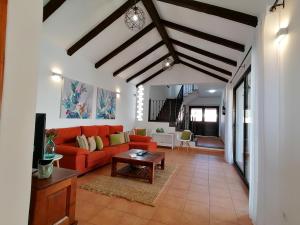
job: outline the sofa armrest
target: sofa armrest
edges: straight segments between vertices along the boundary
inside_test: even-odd
[[[88,155],[89,153],[89,151],[88,150],[76,147],[63,145],[57,145],[56,147],[56,151],[58,154],[67,155]]]
[[[152,137],[147,136],[131,135],[129,137],[131,142],[143,142],[147,143],[151,142],[152,138]]]

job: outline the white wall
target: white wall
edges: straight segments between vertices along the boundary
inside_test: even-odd
[[[28,218],[30,197],[33,147],[34,122],[35,114],[36,94],[38,67],[38,50],[39,46],[42,22],[42,1],[30,0],[25,1],[15,0],[10,0],[8,4],[8,15],[7,30],[4,81],[4,85],[0,124],[0,178],[1,182],[0,201],[0,216],[1,224],[10,225],[24,225],[28,224]]]
[[[164,99],[168,98],[169,92],[169,88],[166,86],[151,86],[149,92],[149,98],[153,100],[166,100]]]
[[[298,173],[300,169],[299,134],[299,129],[300,123],[299,116],[300,112],[299,97],[299,85],[300,79],[299,74],[300,30],[300,16],[298,10],[300,7],[300,2],[296,0],[287,0],[285,9],[279,8],[273,13],[267,13],[264,23],[264,107],[263,123],[264,127],[263,133],[264,141],[261,149],[263,162],[262,163],[263,167],[259,174],[263,183],[263,187],[259,186],[260,190],[263,194],[263,198],[258,199],[260,207],[263,211],[259,218],[257,224],[270,225],[296,225],[300,223],[300,217],[299,213],[300,205],[300,181]],[[280,44],[276,44],[275,40],[276,32],[282,27],[289,25],[289,33],[285,40]]]
[[[65,49],[57,46],[44,34],[42,43],[41,56],[41,64],[39,69],[38,92],[37,104],[36,111],[47,114],[47,128],[53,128],[77,126],[81,125],[110,124],[121,124],[125,126],[125,129],[132,129],[135,118],[135,107],[136,99],[134,95],[136,91],[134,86],[126,83],[123,79],[118,78],[114,78],[110,72],[99,69],[95,69],[94,65],[83,58],[76,54],[68,56]],[[95,88],[92,120],[88,119],[84,120],[80,119],[60,119],[60,104],[62,83],[56,83],[51,80],[50,76],[52,68],[58,68],[62,71],[63,76],[81,81],[91,85],[113,91],[119,90],[121,93],[119,98],[117,98],[117,103],[116,120],[95,120],[96,102],[96,88]]]

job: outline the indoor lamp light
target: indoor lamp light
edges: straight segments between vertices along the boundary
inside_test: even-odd
[[[174,63],[174,60],[173,62],[172,58],[167,58],[167,59],[163,61],[162,66],[164,70],[170,70],[172,67]]]
[[[135,5],[128,10],[125,14],[125,16],[124,21],[127,27],[131,30],[140,30],[144,27],[145,23],[145,15],[143,10],[135,4]]]

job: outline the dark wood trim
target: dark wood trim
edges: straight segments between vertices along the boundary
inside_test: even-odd
[[[143,3],[147,11],[156,27],[162,39],[166,45],[169,51],[174,59],[174,62],[177,63],[179,62],[179,59],[175,52],[175,50],[171,42],[170,42],[168,34],[165,28],[161,23],[161,20],[159,14],[156,9],[152,1],[153,0],[142,0]]]
[[[189,0],[157,0],[159,1],[171,4],[190,9],[195,11],[212,15],[226,19],[240,23],[248,25],[254,27],[256,27],[258,23],[258,18],[255,16],[240,12],[225,8],[200,2],[199,1]]]
[[[98,61],[95,65],[95,68],[98,68],[111,59],[138,40],[153,29],[156,26],[152,23],[151,23],[128,40],[115,49],[111,52]]]
[[[130,77],[125,81],[128,82],[129,82],[139,76],[146,72],[146,71],[150,69],[156,65],[161,62],[165,59],[169,57],[171,54],[169,53],[165,55],[155,61],[135,74]]]
[[[189,50],[205,56],[222,62],[235,67],[237,66],[237,61],[221,56],[204,50],[187,44],[177,40],[170,38],[171,42],[176,45]]]
[[[212,42],[229,48],[242,52],[246,51],[245,50],[245,45],[226,39],[213,35],[200,31],[184,26],[168,21],[164,20],[161,20],[162,23],[166,26],[170,28],[193,36],[207,41]]]
[[[43,22],[46,21],[58,8],[67,0],[50,0],[43,8]]]
[[[176,54],[180,57],[186,58],[187,59],[196,63],[204,66],[217,71],[225,74],[229,76],[232,76],[232,72],[229,71],[213,65],[200,60],[192,57],[188,55],[184,54],[180,52],[176,52]]]
[[[129,0],[127,1],[115,11],[91,30],[86,34],[78,41],[67,50],[67,54],[71,56],[72,55],[82,47],[94,38],[105,29],[120,17],[131,7],[137,2],[139,2],[139,0]]]
[[[232,83],[239,71],[243,66],[244,63],[246,59],[252,50],[252,46],[251,46],[248,51],[247,53],[243,59],[238,69],[231,80],[230,83]]]
[[[6,0],[0,0],[0,110],[1,112],[2,99],[3,89],[4,75],[5,57],[6,36],[6,32],[7,16],[7,5],[8,1]]]
[[[146,83],[160,74],[166,70],[163,69],[158,70],[160,71],[155,72],[155,73],[144,80],[136,85],[137,88],[139,86]]]
[[[222,81],[227,83],[228,81],[228,79],[222,77],[212,73],[203,69],[198,67],[186,62],[181,60],[180,63],[186,66],[198,71],[202,73],[210,76]]]
[[[113,73],[113,76],[116,76],[122,72],[136,63],[154,51],[163,45],[165,44],[163,43],[165,42],[161,41],[159,42],[141,54],[123,66],[117,70]]]
[[[248,188],[249,190],[249,183],[246,178],[246,152],[245,154],[246,141],[249,140],[247,130],[247,125],[248,124],[244,123],[244,138],[243,142],[244,152],[243,159],[244,157],[244,165],[243,172],[240,168],[236,160],[236,91],[240,85],[244,82],[244,113],[245,115],[248,106],[247,91],[246,84],[246,80],[248,76],[251,72],[251,64],[243,74],[242,76],[235,85],[233,89],[233,109],[234,114],[233,116],[234,120],[233,127],[233,158],[234,164],[237,170],[243,181]]]

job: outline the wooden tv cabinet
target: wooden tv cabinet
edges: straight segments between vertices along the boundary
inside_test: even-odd
[[[66,169],[54,167],[53,173],[50,178],[38,180],[36,176],[32,176],[31,201],[30,208],[29,225],[75,225],[78,223],[75,219],[76,193],[77,177],[79,173],[73,170]]]

